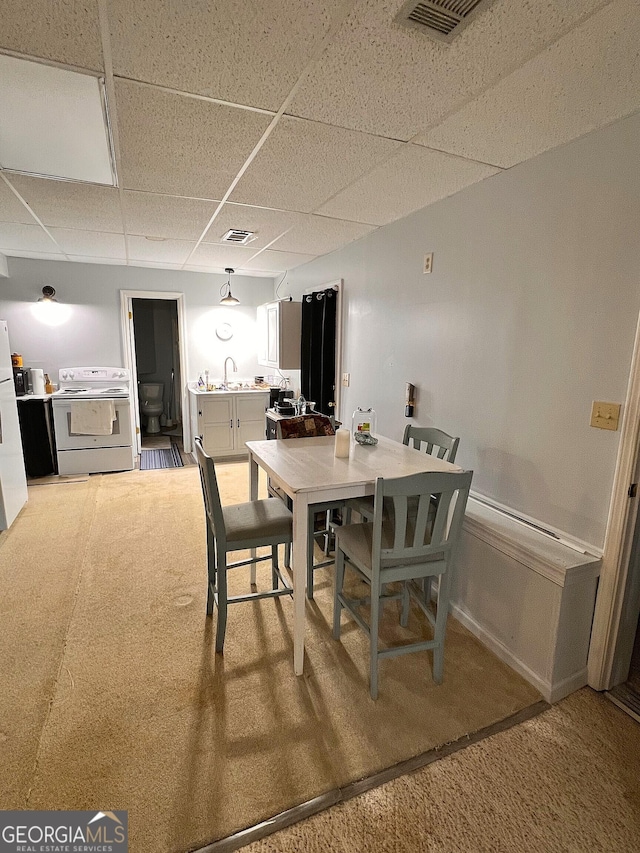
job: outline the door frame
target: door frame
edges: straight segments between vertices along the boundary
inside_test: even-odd
[[[638,499],[629,495],[629,490],[637,470],[639,458],[640,424],[640,315],[637,325],[622,423],[601,567],[588,659],[588,684],[596,690],[606,690],[613,686],[615,653],[622,621],[625,594],[632,555],[632,546],[638,509]]]
[[[177,303],[178,325],[178,340],[180,375],[181,386],[180,391],[182,425],[183,429],[183,447],[187,453],[191,447],[191,426],[189,414],[188,387],[188,360],[186,346],[185,298],[182,292],[120,290],[121,308],[121,332],[124,366],[130,370],[131,376],[132,402],[133,407],[132,430],[133,445],[137,453],[141,453],[141,437],[136,358],[132,299],[154,299],[173,300]]]
[[[335,404],[334,415],[336,420],[343,421],[341,414],[341,392],[343,341],[343,279],[338,279],[328,283],[312,287],[303,291],[303,297],[312,293],[320,292],[325,290],[334,289],[337,293],[335,345],[335,376],[334,380],[335,388]]]

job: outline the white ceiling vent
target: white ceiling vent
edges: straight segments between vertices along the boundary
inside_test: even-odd
[[[230,229],[221,238],[222,241],[237,244],[247,244],[253,236],[255,232],[238,229]]]
[[[409,0],[401,8],[395,20],[399,24],[417,29],[439,41],[450,42],[475,18],[477,14],[489,7],[495,0],[423,0],[417,3],[413,0]]]

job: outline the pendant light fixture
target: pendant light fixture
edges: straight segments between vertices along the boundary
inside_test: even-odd
[[[220,301],[220,305],[229,305],[231,306],[239,304],[239,300],[232,295],[231,290],[230,277],[233,272],[234,274],[234,269],[230,268],[224,268],[229,277],[226,286],[226,292],[223,296],[223,292],[225,289],[225,285],[222,286],[220,292],[222,297]]]

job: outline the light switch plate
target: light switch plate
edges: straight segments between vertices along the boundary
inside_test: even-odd
[[[343,387],[349,387],[350,383],[350,373],[343,373],[342,376],[342,383]]]
[[[424,263],[423,274],[429,274],[432,272],[433,264],[433,252],[424,255]]]
[[[598,401],[593,401],[590,425],[599,429],[618,430],[621,405],[617,403],[610,403]]]

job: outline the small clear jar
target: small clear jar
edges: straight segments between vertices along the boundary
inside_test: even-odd
[[[358,407],[354,412],[352,418],[352,433],[354,436],[359,433],[362,434],[374,435],[377,427],[376,411],[372,408],[366,408]]]

